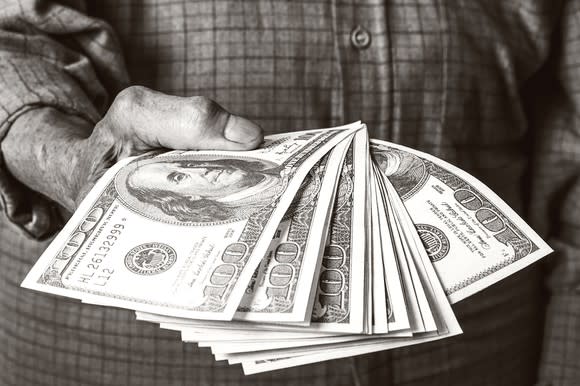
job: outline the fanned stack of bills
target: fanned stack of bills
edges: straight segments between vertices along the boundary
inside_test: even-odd
[[[435,157],[398,145],[368,138],[366,127],[360,122],[341,127],[268,136],[260,149],[244,152],[206,151],[175,151],[125,159],[111,168],[92,190],[25,279],[23,287],[78,299],[89,303],[135,310],[139,320],[159,323],[161,327],[180,331],[184,341],[210,347],[216,359],[242,365],[246,374],[256,373],[416,344],[462,333],[450,304],[462,300],[525,267],[551,252],[549,246],[491,190],[468,174]]]

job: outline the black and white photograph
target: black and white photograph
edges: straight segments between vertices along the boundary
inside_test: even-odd
[[[580,386],[580,15],[580,1],[571,0],[0,0],[0,386]]]

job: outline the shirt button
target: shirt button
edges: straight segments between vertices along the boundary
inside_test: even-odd
[[[356,48],[360,50],[366,49],[370,46],[371,40],[371,35],[366,29],[359,25],[358,25],[351,31],[351,44]]]

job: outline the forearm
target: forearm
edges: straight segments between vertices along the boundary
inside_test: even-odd
[[[103,152],[103,145],[95,145],[96,141],[89,139],[92,129],[92,124],[80,117],[63,113],[53,108],[46,107],[32,110],[22,115],[15,121],[2,142],[1,149],[8,169],[12,175],[30,188],[41,193],[70,210],[74,209],[76,200],[86,182],[99,154]]]
[[[85,0],[61,2],[46,0],[25,1],[17,0],[3,3],[0,14],[0,140],[0,206],[9,220],[31,237],[41,239],[48,237],[62,225],[62,219],[51,199],[71,209],[83,173],[80,164],[85,161],[78,155],[92,149],[88,146],[78,153],[78,141],[90,135],[93,127],[104,114],[112,96],[128,85],[128,78],[119,43],[111,27],[104,21],[87,16]],[[44,107],[57,109],[49,113]]]

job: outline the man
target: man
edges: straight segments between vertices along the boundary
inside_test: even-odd
[[[175,0],[86,2],[81,1],[5,0],[0,8],[0,132],[2,156],[0,183],[5,213],[0,228],[0,348],[0,383],[8,385],[168,385],[345,385],[349,384],[440,385],[487,385],[578,384],[579,269],[579,156],[580,8],[574,0],[515,1],[485,0],[446,2],[433,0],[387,1],[195,1]],[[554,267],[547,281],[550,297],[545,314],[544,274],[539,263],[454,306],[465,334],[456,338],[370,355],[247,377],[237,367],[215,362],[209,352],[181,343],[178,335],[135,321],[131,312],[92,306],[19,289],[19,283],[47,244],[39,241],[58,231],[60,206],[72,210],[102,172],[119,158],[157,148],[246,150],[258,146],[264,133],[332,126],[360,119],[368,124],[372,137],[400,143],[439,156],[479,177],[527,218],[558,252],[547,260]]]

